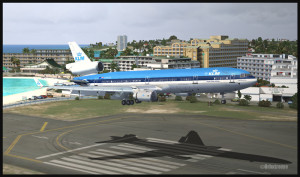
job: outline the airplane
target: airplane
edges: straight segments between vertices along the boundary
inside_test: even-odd
[[[284,164],[291,164],[291,162],[286,160],[277,158],[259,155],[249,154],[229,151],[217,146],[206,146],[200,137],[197,132],[192,130],[187,135],[180,138],[178,143],[174,143],[155,141],[149,141],[146,139],[139,139],[136,135],[132,134],[127,134],[122,137],[115,136],[111,136],[111,140],[99,142],[95,143],[128,143],[134,145],[146,147],[151,149],[144,152],[139,152],[131,154],[121,155],[93,157],[93,158],[90,157],[91,160],[101,160],[124,159],[134,158],[155,157],[160,157],[167,156],[183,160],[188,160],[193,157],[187,157],[196,154],[207,155],[217,157],[228,158],[233,159],[244,160],[252,162],[262,162]]]
[[[78,91],[79,95],[83,91],[93,91],[99,93],[108,93],[121,100],[122,105],[133,105],[134,103],[140,103],[143,101],[154,102],[158,100],[157,94],[162,93],[172,93],[176,94],[183,93],[220,93],[222,96],[221,104],[226,104],[226,100],[223,98],[225,93],[243,89],[251,86],[257,82],[257,79],[247,71],[240,69],[224,67],[204,68],[171,69],[159,70],[129,71],[114,72],[99,74],[96,73],[103,70],[103,65],[100,61],[91,62],[76,42],[69,42],[69,44],[75,63],[66,64],[66,68],[68,69],[74,74],[80,75],[79,77],[75,77],[71,81],[81,86],[56,86],[50,88]],[[132,95],[133,99],[129,96]]]

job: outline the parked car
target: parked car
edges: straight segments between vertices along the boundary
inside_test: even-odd
[[[40,95],[44,98],[47,98],[47,95]]]
[[[292,101],[288,101],[288,104],[292,104],[293,102]]]
[[[37,96],[37,99],[44,99],[44,97],[42,96]]]
[[[34,100],[38,99],[37,96],[33,96],[29,98],[27,99],[29,100]]]
[[[239,102],[240,99],[237,97],[230,100],[233,102]]]

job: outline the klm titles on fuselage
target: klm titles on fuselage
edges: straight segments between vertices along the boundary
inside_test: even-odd
[[[75,57],[75,61],[77,61],[84,60],[84,56],[80,56],[83,54],[79,52],[78,54],[77,52],[77,57]]]
[[[220,75],[220,71],[219,73],[218,70],[213,70],[213,72],[209,72],[209,75]]]

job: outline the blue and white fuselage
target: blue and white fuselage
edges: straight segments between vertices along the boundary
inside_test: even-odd
[[[214,68],[173,69],[161,70],[131,71],[115,72],[100,74],[95,74],[103,70],[103,64],[99,61],[92,62],[79,46],[76,42],[69,42],[70,49],[75,62],[67,64],[66,68],[74,74],[83,76],[74,78],[72,81],[82,86],[64,86],[60,87],[56,86],[52,88],[59,89],[70,90],[72,94],[74,92],[80,94],[81,91],[91,92],[99,94],[108,93],[117,99],[122,99],[122,104],[132,105],[134,102],[139,103],[142,101],[157,101],[157,93],[185,93],[189,94],[194,93],[221,93],[224,97],[224,93],[243,89],[252,86],[257,80],[247,71],[239,69],[222,67]]]
[[[109,73],[100,74],[78,77],[74,78],[75,82],[78,81],[86,81],[89,86],[98,86],[123,87],[127,86],[131,87],[134,86],[138,87],[140,86],[145,88],[149,87],[153,88],[157,87],[156,92],[159,93],[213,93],[230,92],[246,88],[252,86],[257,80],[247,71],[239,69],[222,67],[217,67],[215,68],[203,68],[181,69],[156,70],[136,71],[113,72]]]

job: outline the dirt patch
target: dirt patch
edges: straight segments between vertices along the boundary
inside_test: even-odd
[[[258,120],[268,120],[283,121],[297,121],[298,119],[297,117],[287,116],[276,115],[272,116],[259,116],[261,119]]]
[[[152,105],[146,108],[130,108],[126,110],[125,111],[125,112],[136,113],[144,113],[149,114],[153,113],[166,114],[172,114],[182,112],[182,110],[178,108],[173,104],[167,104],[165,105]]]

